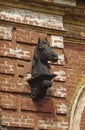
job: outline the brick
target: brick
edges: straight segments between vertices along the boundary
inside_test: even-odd
[[[58,59],[57,63],[60,65],[65,65],[65,55],[63,54],[58,54]]]
[[[52,47],[53,47],[62,48],[60,49],[64,48],[63,40],[63,36],[56,36],[52,35],[51,37],[52,43],[51,42]]]
[[[48,114],[42,114],[44,115],[39,115],[38,118],[38,127],[41,129],[52,130],[58,127],[56,127],[57,122],[55,118],[51,115],[50,114],[46,115]]]
[[[38,43],[38,38],[40,37],[42,40],[46,38],[44,37],[47,37],[48,41],[51,42],[50,37],[50,36],[44,33],[37,32],[30,30],[26,30],[17,28],[16,31],[16,41],[19,42],[33,45]]]
[[[63,116],[67,115],[67,111],[68,113],[67,109],[68,107],[66,103],[66,100],[58,99],[53,99],[54,109],[54,110],[56,114],[65,115]]]
[[[39,114],[38,117],[38,126],[39,128],[45,130],[43,129],[50,130],[55,130],[59,129],[60,130],[64,129],[67,130],[68,128],[68,122],[64,119],[60,119],[56,120],[56,117],[52,116],[54,115],[48,114],[50,115],[46,114],[41,115],[43,114]]]
[[[30,93],[30,89],[28,84],[24,78],[22,77],[17,77],[9,75],[1,74],[0,75],[0,90],[4,92],[13,92],[20,93],[18,92],[23,93],[27,93],[25,94]]]
[[[59,71],[53,71],[53,73],[57,75],[54,79],[54,80],[63,82],[66,81],[66,75],[65,71],[61,70],[57,70]]]
[[[13,28],[12,27],[0,26],[0,39],[12,40],[12,30]]]
[[[17,54],[17,58],[26,59],[27,60],[31,60],[32,56],[32,52],[31,47],[30,45],[28,49],[28,46],[24,44],[17,44],[16,51],[13,53],[17,53],[16,56]]]
[[[17,83],[18,90],[20,93],[24,93],[29,94],[30,92],[30,87],[25,78],[26,77],[22,78],[24,77],[17,77],[16,81]]]
[[[6,49],[10,47],[11,45],[11,41],[0,40],[0,49]]]
[[[85,55],[80,54],[78,53],[82,51],[83,53],[85,49],[84,45],[77,45],[69,44],[68,46],[68,43],[65,43],[65,52],[68,60],[68,64],[66,65],[65,66],[64,70],[66,71],[66,75],[67,79],[66,84],[68,91],[68,95],[67,99],[69,103],[70,99],[73,95],[74,91],[76,91],[76,87],[80,81],[83,77],[85,73],[85,71],[82,69],[84,69],[83,66],[84,68],[84,63],[85,63],[82,58],[83,57],[85,59],[83,56],[85,56]],[[83,72],[83,76],[82,74]],[[73,87],[70,87],[71,86]]]
[[[1,45],[0,46],[1,51],[0,52],[0,56],[10,57],[15,58],[17,58],[22,59],[20,58],[27,60],[31,60],[32,58],[32,52],[31,48],[30,50],[31,46],[28,48],[29,47],[25,44],[16,44],[18,43],[14,44],[12,42],[6,41],[0,41]]]
[[[17,45],[15,49],[11,48],[9,48],[9,49],[6,53],[6,55],[10,56],[14,55],[13,56],[18,58],[21,59],[21,58],[26,60],[30,60],[31,58],[31,54],[33,53],[29,52],[31,51],[27,49],[29,48],[25,48],[25,51],[24,48],[22,50],[22,46],[25,46],[23,45],[19,46],[21,45]]]
[[[20,113],[16,112],[3,112],[1,113],[2,117],[1,115],[2,121],[2,125],[5,126],[16,127],[20,127],[23,128],[21,127],[26,128],[34,128],[36,120],[36,114],[26,113],[18,112]]]
[[[29,62],[25,61],[18,60],[17,63],[17,75],[20,76],[26,76],[27,73],[31,73],[31,70],[32,62],[27,61]]]
[[[77,26],[68,24],[66,26],[65,24],[65,29],[68,30],[65,34],[65,37],[67,37],[79,39],[85,39],[85,29],[80,27],[81,26]]]
[[[47,34],[43,33],[33,32],[31,32],[31,40],[32,38],[34,43],[38,43],[38,38],[40,37],[41,40],[44,40],[46,36],[48,38]]]
[[[54,82],[53,81],[52,86],[48,91],[48,95],[52,95],[53,96],[62,98],[66,98],[67,94],[67,88],[64,87],[64,84],[60,84],[56,82]]]
[[[31,31],[26,30],[22,29],[16,29],[16,41],[19,42],[32,43],[33,41],[31,38]]]
[[[84,110],[81,118],[81,122],[80,127],[82,130],[85,126],[84,122],[85,120],[85,112]]]
[[[65,65],[65,55],[63,49],[56,48],[52,48],[54,52],[58,54],[58,58],[57,62],[49,62],[50,64],[57,65],[61,65],[59,66],[64,65]]]
[[[6,73],[15,74],[16,72],[16,61],[12,59],[4,58],[0,58],[0,72],[2,73]],[[2,68],[3,68],[3,69],[2,70]]]
[[[0,102],[1,108],[11,109],[15,109],[14,110],[18,108],[19,107],[19,103],[18,96],[10,94],[2,93],[0,95]]]
[[[8,49],[13,47],[13,45],[11,41],[0,40],[0,56],[7,56],[8,51],[10,50]],[[13,56],[12,54],[11,58]]]
[[[0,89],[2,92],[0,96],[1,96],[1,101],[0,99],[1,105],[0,114],[2,115],[2,123],[5,129],[7,127],[11,129],[21,130],[30,129],[34,129],[39,130],[37,129],[45,130],[43,129],[54,130],[68,130],[67,108],[75,90],[76,90],[76,87],[85,74],[85,45],[74,44],[70,41],[69,45],[68,42],[63,44],[63,38],[62,36],[48,35],[44,33],[37,32],[33,30],[27,29],[28,30],[18,28],[14,30],[13,35],[12,32],[12,28],[7,26],[0,26],[1,29],[0,34],[0,56],[4,58],[0,58],[1,73],[0,74]],[[53,82],[52,87],[48,89],[48,93],[47,94],[43,100],[37,102],[33,102],[33,101],[30,97],[30,87],[28,83],[27,85],[26,78],[30,78],[31,74],[31,63],[33,55],[33,50],[37,42],[38,37],[42,38],[43,40],[46,36],[48,38],[50,43],[53,48],[54,51],[58,53],[58,55],[59,59],[57,63],[50,63],[51,67],[51,72],[54,73],[59,74],[54,78]],[[10,9],[1,7],[1,11],[0,14],[1,20],[16,22],[20,24],[21,23],[28,25],[29,24],[38,27],[42,27],[55,29],[59,29],[63,30],[63,25],[62,16],[57,16],[59,15],[53,16],[51,17],[52,14],[41,13],[32,11],[28,11],[23,9],[10,8]],[[74,38],[74,40],[79,39],[77,38],[82,39],[81,42],[85,38],[83,26],[81,27],[75,25],[75,28],[71,23],[68,28],[68,25],[64,25],[68,30],[65,36],[66,37]],[[81,122],[81,127],[79,128],[83,129],[83,127],[84,117],[83,116]],[[2,108],[3,110],[2,114],[1,114]],[[68,3],[71,5],[71,2]],[[75,36],[74,34],[75,31]]]
[[[57,128],[59,128],[67,130],[68,128],[68,122],[67,122],[63,120],[59,122],[57,122]]]
[[[0,85],[0,90],[5,91],[13,91],[11,92],[15,91],[18,91],[18,89],[16,85],[16,78],[13,76],[8,75],[0,74],[0,83],[1,87]]]
[[[47,113],[45,112],[50,113],[51,113],[55,110],[53,110],[53,106],[51,98],[46,97],[43,99],[39,101],[34,102],[32,99],[27,96],[24,96],[20,98],[21,110],[25,110],[38,112],[42,112]],[[23,104],[24,104],[24,105],[23,106]]]

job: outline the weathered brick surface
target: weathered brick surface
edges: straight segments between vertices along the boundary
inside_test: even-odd
[[[0,91],[1,89],[0,98],[0,105],[3,110],[1,116],[2,124],[4,128],[11,127],[13,128],[16,127],[22,129],[27,128],[32,129],[30,128],[43,129],[51,129],[53,130],[59,128],[57,129],[63,129],[61,128],[63,127],[59,126],[60,122],[63,123],[61,122],[63,121],[59,120],[58,128],[57,126],[56,121],[57,120],[55,115],[60,113],[60,115],[65,114],[65,107],[62,103],[58,103],[58,107],[57,105],[56,107],[55,98],[52,99],[51,96],[56,97],[60,97],[58,98],[64,99],[66,95],[66,90],[61,87],[60,83],[58,87],[54,85],[53,87],[49,89],[47,95],[42,101],[34,102],[30,97],[30,86],[27,84],[26,79],[26,75],[30,75],[31,71],[31,67],[33,54],[33,50],[37,42],[39,36],[43,40],[46,36],[48,39],[49,43],[53,43],[51,45],[53,44],[53,49],[54,51],[59,53],[59,57],[60,57],[59,61],[54,64],[50,63],[50,64],[52,68],[51,70],[55,70],[54,65],[56,67],[61,65],[65,65],[61,62],[64,62],[64,58],[63,60],[60,55],[64,55],[62,50],[63,48],[62,37],[57,37],[55,36],[56,41],[54,40],[52,36],[45,33],[42,33],[31,30],[27,30],[18,28],[13,28],[10,34],[11,38],[9,40],[6,33],[5,39],[3,39],[3,34],[4,36],[5,31],[8,27],[4,29],[3,29],[3,33],[1,33],[0,46],[1,51],[0,54],[1,58],[0,59],[0,68],[1,66],[0,73],[0,86],[1,84]],[[56,84],[57,78],[55,78],[54,84]],[[56,42],[57,42],[58,46],[55,46]],[[2,28],[4,28],[5,27],[3,25]],[[59,42],[60,39],[60,43],[58,43]],[[62,80],[61,83],[62,85]],[[62,92],[65,91],[64,93]],[[32,114],[35,113],[34,115]],[[54,115],[52,114],[55,113]]]
[[[1,83],[0,90],[3,91],[15,91],[13,90],[17,91],[18,88],[16,86],[16,78],[14,76],[8,75],[0,74],[0,85]]]
[[[85,128],[85,110],[82,115],[80,127],[81,130],[84,130]]]
[[[3,117],[2,115],[1,119],[3,120],[2,123],[3,126],[9,126],[16,127],[29,128],[34,128],[36,120],[36,114],[30,113],[23,112],[25,113],[19,112],[20,113],[16,112],[10,112],[12,111],[8,112],[2,112]]]
[[[33,44],[37,44],[37,40],[39,37],[43,39],[45,37],[49,37],[47,34],[43,33],[42,33],[31,31],[26,30],[22,29],[16,29],[16,41],[18,42],[22,42],[26,43],[30,44],[28,43]]]
[[[11,110],[9,114],[9,112],[5,112],[3,113],[2,111],[3,117],[2,115],[3,123],[2,121],[3,126],[7,126],[18,127],[22,127],[23,129],[26,128],[35,128],[35,125],[38,130],[38,128],[41,129],[52,130],[50,129],[55,130],[53,129],[57,130],[57,129],[59,130],[63,128],[65,129],[69,128],[67,126],[68,124],[66,120],[65,119],[63,120],[59,118],[57,121],[55,117],[54,119],[54,116],[50,114],[37,114],[37,115],[32,113],[22,112],[18,112],[14,113],[16,112],[12,113]]]
[[[85,28],[75,25],[77,26],[74,25],[71,25],[67,24],[66,26],[65,24],[65,29],[67,30],[67,34],[66,32],[65,37],[67,37],[79,39],[85,39]]]
[[[16,71],[16,60],[5,58],[0,58],[0,72],[3,73],[11,74],[15,75]],[[3,68],[3,69],[2,70],[2,68]]]
[[[38,123],[40,129],[44,129],[51,130],[49,129],[56,130],[60,130],[64,128],[64,129],[68,129],[68,123],[65,118],[64,120],[63,118],[63,120],[59,117],[58,116],[56,121],[56,118],[53,117],[53,115],[43,114],[45,115],[39,115],[39,116],[38,120],[39,118]]]
[[[67,107],[66,100],[62,100],[62,98],[58,98],[60,99],[53,99],[54,109],[56,114],[65,115],[67,114]]]
[[[21,110],[28,110],[29,112],[29,110],[37,112],[42,112],[53,113],[54,112],[53,103],[53,102],[51,98],[46,98],[43,100],[35,102],[31,101],[33,100],[27,97],[29,96],[21,96],[20,98]],[[23,104],[24,104],[24,105],[23,106]]]
[[[63,82],[59,83],[55,81],[56,82],[53,82],[52,86],[49,90],[48,88],[48,94],[54,96],[55,97],[66,98],[67,94],[67,89],[65,87]]]
[[[0,19],[4,20],[9,21],[20,23],[31,25],[37,26],[39,27],[43,27],[55,29],[63,29],[63,27],[62,16],[55,15],[54,17],[54,15],[42,13],[33,11],[26,10],[20,9],[11,8],[9,9],[4,7],[4,11],[1,7],[0,12],[1,10],[0,15]]]
[[[13,76],[9,74],[10,75],[0,74],[0,86],[1,84],[0,89],[1,91],[10,92],[20,92],[29,93],[30,92],[27,82],[26,84],[26,80],[23,79],[25,78]]]
[[[0,104],[1,108],[11,109],[15,109],[16,110],[19,105],[19,101],[18,98],[19,100],[18,96],[10,94],[0,93]]]
[[[18,23],[21,25],[16,27],[10,24],[10,26],[6,25],[0,25],[0,107],[1,125],[3,126],[3,130],[30,130],[68,130],[68,121],[67,117],[69,104],[77,85],[85,74],[85,45],[80,45],[68,43],[64,43],[63,36],[59,35],[47,34],[46,32],[40,33],[43,32],[36,27],[51,29],[63,30],[63,20],[62,16],[58,15],[53,15],[48,13],[44,13],[28,10],[14,8],[2,7],[0,9],[0,19],[3,21]],[[33,54],[33,50],[36,44],[39,37],[43,39],[46,37],[56,53],[58,53],[58,61],[55,63],[49,63],[51,67],[51,72],[58,75],[52,80],[52,87],[48,89],[47,93],[44,99],[36,102],[33,101],[30,96],[30,86],[26,83],[27,76],[30,77],[31,71],[31,67]],[[84,29],[76,26],[70,25],[70,28],[66,23],[65,28],[70,30],[64,35],[67,39],[68,37],[77,39],[78,38],[84,40],[85,36],[84,35]],[[65,1],[63,0],[63,4],[74,5],[75,2]],[[81,130],[85,129],[83,125],[84,119],[84,114],[81,121]],[[22,27],[23,23],[27,26],[30,25],[30,28]],[[35,30],[31,29],[31,26],[35,26]],[[57,3],[61,3],[61,1],[57,1]],[[52,2],[56,3],[55,0]]]
[[[65,70],[67,79],[65,85],[68,89],[68,97],[67,95],[68,105],[71,98],[72,97],[74,92],[75,92],[76,87],[84,76],[85,74],[85,45],[81,45],[69,44],[68,46],[68,43],[65,43],[65,52],[67,55],[66,54],[67,62],[65,66]]]
[[[3,39],[12,40],[12,27],[7,27],[3,26],[5,27],[1,26],[0,27],[0,39]]]
[[[56,85],[56,81],[61,79],[62,77],[59,71],[59,77],[55,78],[55,79],[53,87],[48,90],[47,95],[42,101],[34,102],[30,97],[30,86],[27,84],[26,79],[26,74],[30,75],[31,71],[31,66],[32,62],[31,62],[33,55],[33,50],[37,42],[39,36],[43,40],[46,36],[51,44],[51,40],[54,43],[60,40],[57,37],[55,42],[50,35],[48,35],[44,33],[36,32],[28,30],[20,29],[16,28],[12,33],[12,39],[9,41],[6,39],[2,41],[2,37],[0,43],[3,43],[0,47],[2,51],[1,52],[0,64],[1,68],[0,73],[0,82],[1,88],[0,86],[1,94],[0,100],[1,104],[0,103],[1,107],[4,111],[3,110],[4,113],[2,117],[2,124],[4,128],[7,127],[17,127],[21,129],[28,128],[32,129],[30,128],[45,129],[51,130],[57,129],[61,129],[63,128],[62,124],[62,120],[59,119],[58,125],[57,123],[56,125],[56,120],[57,120],[55,115],[59,114],[62,115],[66,115],[66,108],[65,104],[58,102],[55,103],[55,98],[52,99],[51,96],[56,97],[63,99],[66,97],[66,89],[62,87],[62,81],[60,81],[61,83]],[[63,49],[63,43],[55,47],[53,44],[53,49],[53,50],[61,55],[65,55],[63,53],[62,47]],[[62,63],[59,64],[58,62],[54,64],[50,63],[51,67],[52,67],[51,71],[54,71],[56,66],[65,65]],[[36,115],[34,119],[33,113],[36,113]],[[30,113],[31,117],[30,119],[29,115]],[[38,113],[40,114],[38,116],[37,112]],[[62,58],[58,60],[62,60]],[[59,41],[62,42],[62,40]],[[29,113],[29,114],[26,113],[30,112]],[[64,63],[64,58],[63,61]],[[55,113],[54,115],[52,114]]]

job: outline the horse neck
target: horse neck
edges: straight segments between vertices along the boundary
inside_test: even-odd
[[[50,72],[49,71],[49,67],[50,69],[48,62],[41,62],[40,58],[37,63],[37,64],[36,68],[37,66],[37,72],[41,74],[49,74]]]
[[[37,56],[37,61],[35,57],[34,56],[34,60],[33,58],[35,64],[33,65],[32,70],[32,75],[34,76],[44,74],[49,74],[50,72],[49,71],[49,67],[50,69],[48,62],[47,61],[43,61],[40,59],[40,55],[36,47],[35,52],[35,56]]]

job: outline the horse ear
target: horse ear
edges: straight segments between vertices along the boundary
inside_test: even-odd
[[[48,40],[47,37],[45,37],[45,40],[48,44]]]
[[[38,46],[41,40],[39,36],[38,41]]]

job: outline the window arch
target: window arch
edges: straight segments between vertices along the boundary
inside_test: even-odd
[[[75,129],[80,130],[80,124],[82,115],[85,108],[85,84],[83,85],[82,85],[80,89],[78,91],[77,96],[76,96],[73,104],[72,107],[70,115],[70,126],[69,130],[77,130]]]

